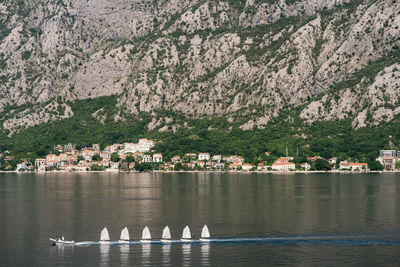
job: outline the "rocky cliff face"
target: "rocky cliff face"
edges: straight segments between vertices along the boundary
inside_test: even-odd
[[[126,115],[165,109],[196,117],[211,116],[227,116],[229,121],[246,118],[241,128],[265,127],[280,111],[307,103],[299,115],[307,122],[351,118],[355,128],[391,120],[399,113],[400,5],[397,0],[327,0],[297,1],[291,0],[205,1],[168,0],[158,1],[149,0],[133,1],[115,0],[109,1],[29,0],[7,0],[0,3],[0,21],[4,27],[0,31],[0,110],[4,110],[1,120],[4,128],[13,132],[36,124],[74,116],[67,103],[76,100],[117,94],[120,113],[113,119],[122,121]],[[149,127],[153,129],[158,122],[154,121]],[[103,119],[94,114],[94,118]]]

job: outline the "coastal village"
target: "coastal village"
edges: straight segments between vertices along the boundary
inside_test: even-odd
[[[169,171],[226,171],[283,172],[305,172],[319,170],[369,172],[369,167],[367,163],[354,162],[350,162],[343,160],[339,162],[337,158],[324,159],[317,155],[308,157],[302,162],[295,162],[293,157],[285,156],[272,159],[270,152],[266,152],[260,156],[260,160],[265,159],[256,164],[246,163],[243,157],[236,155],[212,155],[208,152],[200,153],[187,153],[183,155],[176,155],[169,159],[165,159],[162,154],[154,150],[155,141],[144,138],[135,143],[126,143],[109,145],[103,148],[98,144],[94,144],[90,147],[85,147],[78,150],[75,145],[71,143],[64,145],[56,145],[53,152],[42,158],[37,158],[33,163],[27,160],[17,163],[14,167],[10,164],[6,167],[5,171],[35,171],[39,172],[52,171]],[[377,159],[384,168],[384,170],[393,171],[396,169],[396,165],[400,160],[400,151],[392,150],[381,150]],[[2,155],[6,164],[13,159],[13,155]],[[327,168],[316,168],[315,166],[318,162]]]

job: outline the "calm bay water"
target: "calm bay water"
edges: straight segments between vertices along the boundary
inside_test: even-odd
[[[0,174],[0,265],[11,266],[25,265],[94,266],[144,265],[163,266],[216,266],[223,265],[236,266],[279,265],[333,265],[389,266],[400,265],[400,174],[307,174],[285,175],[214,173],[179,173],[173,174],[151,173],[136,174],[80,173],[50,173],[46,174]],[[112,240],[118,240],[121,228],[128,226],[132,239],[139,239],[144,226],[148,225],[154,238],[159,238],[165,225],[170,227],[173,239],[179,239],[185,225],[189,225],[194,238],[198,238],[203,224],[208,224],[212,237],[217,240],[208,244],[195,243],[191,244],[114,245],[106,246],[92,245],[67,247],[51,246],[48,237],[64,234],[66,239],[78,241],[97,241],[104,225],[108,228]]]

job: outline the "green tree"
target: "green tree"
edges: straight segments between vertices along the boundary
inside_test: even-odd
[[[101,161],[102,159],[98,153],[97,153],[93,155],[92,158],[93,161]]]
[[[119,160],[119,154],[116,152],[115,152],[111,154],[111,161],[116,162],[120,161]]]
[[[323,170],[328,171],[326,170],[331,170],[331,166],[328,161],[320,158],[321,159],[316,159],[313,165],[313,166],[315,170]]]
[[[367,162],[368,164],[369,169],[375,171],[379,171],[384,169],[384,168],[379,161],[373,160],[374,161],[369,161]]]

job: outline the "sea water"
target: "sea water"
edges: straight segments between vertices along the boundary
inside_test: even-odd
[[[204,173],[60,173],[34,174],[0,174],[0,265],[11,266],[36,266],[40,265],[67,266],[130,266],[134,265],[163,266],[216,266],[223,265],[238,266],[277,265],[359,265],[366,266],[400,264],[400,174],[303,174],[281,175],[241,173]],[[139,241],[143,229],[147,224],[150,229],[152,237],[155,241],[160,239],[164,226],[169,225],[173,241],[170,245],[157,242],[141,245]],[[67,239],[79,242],[74,246],[52,246],[48,238],[62,235]],[[133,240],[129,245],[116,244],[121,231],[126,225]],[[112,241],[110,245],[99,245],[100,231],[107,226]],[[189,225],[194,243],[179,242],[185,225]],[[211,242],[198,242],[204,223],[210,228]]]

